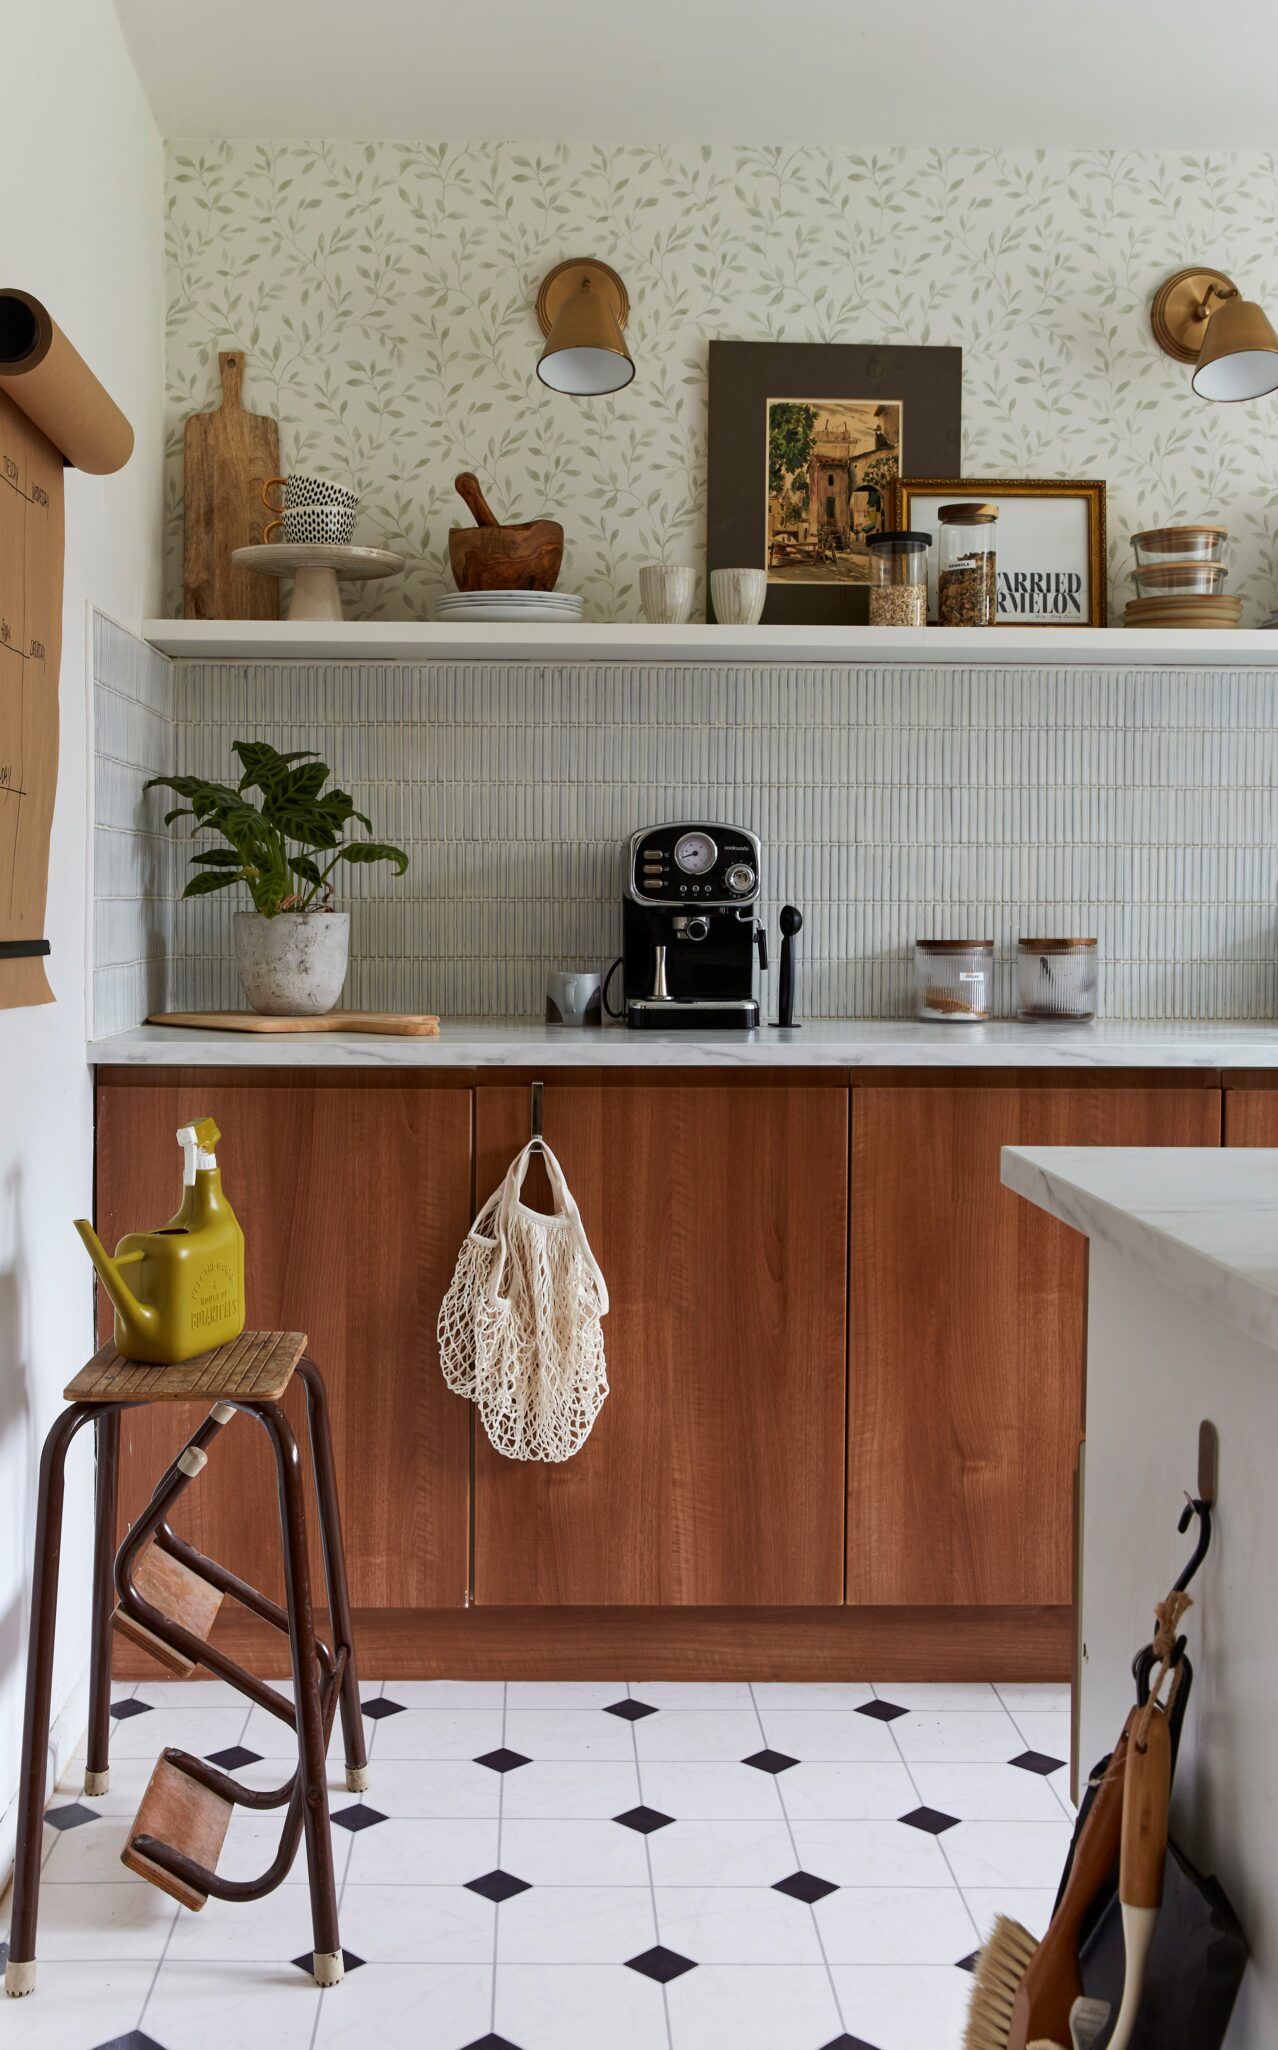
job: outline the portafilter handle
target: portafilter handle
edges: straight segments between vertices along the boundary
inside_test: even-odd
[[[780,955],[777,1022],[779,1026],[794,1027],[797,1022],[795,1018],[795,939],[803,925],[802,913],[794,905],[784,905],[780,911],[779,922],[782,938]]]

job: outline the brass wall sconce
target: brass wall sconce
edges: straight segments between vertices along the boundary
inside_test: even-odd
[[[1278,388],[1278,337],[1259,304],[1242,299],[1237,287],[1224,273],[1199,265],[1171,275],[1160,288],[1151,307],[1151,328],[1160,347],[1175,359],[1196,364],[1191,383],[1196,395],[1213,401],[1235,401],[1259,398]]]
[[[576,396],[601,396],[620,390],[633,380],[636,368],[626,348],[622,332],[629,314],[629,302],[625,284],[614,270],[599,260],[570,260],[553,268],[542,281],[536,304],[537,317],[547,341],[536,368],[539,379],[554,391]]]

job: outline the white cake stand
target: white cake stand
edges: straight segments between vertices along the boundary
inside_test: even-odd
[[[337,579],[362,580],[389,576],[405,568],[405,558],[396,553],[369,547],[287,543],[250,545],[233,550],[232,560],[237,566],[259,573],[294,578],[287,616],[289,620],[342,621],[343,614]]]

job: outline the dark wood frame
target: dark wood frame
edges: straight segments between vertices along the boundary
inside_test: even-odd
[[[768,399],[784,397],[877,402],[899,401],[903,405],[902,458],[916,471],[943,478],[958,476],[961,459],[962,350],[957,347],[894,347],[852,343],[826,344],[711,341],[709,345],[709,406],[707,568],[765,567],[767,468],[766,424]],[[768,624],[864,624],[867,616],[867,586],[818,582],[770,585],[762,621]],[[715,617],[707,578],[707,620]]]
[[[909,528],[913,518],[912,506],[915,495],[942,493],[953,499],[1079,498],[1086,501],[1088,508],[1087,548],[1090,604],[1086,626],[1104,628],[1108,623],[1108,591],[1106,485],[1104,480],[994,479],[952,478],[941,472],[930,476],[900,476],[892,488],[890,505],[892,526]],[[996,621],[1006,628],[1055,630],[1080,623],[1067,620],[1029,620],[1019,618]]]

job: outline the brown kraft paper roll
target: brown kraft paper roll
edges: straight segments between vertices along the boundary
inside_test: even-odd
[[[92,474],[107,474],[121,469],[133,451],[134,437],[130,423],[38,300],[17,288],[0,289],[0,387],[73,467]]]

